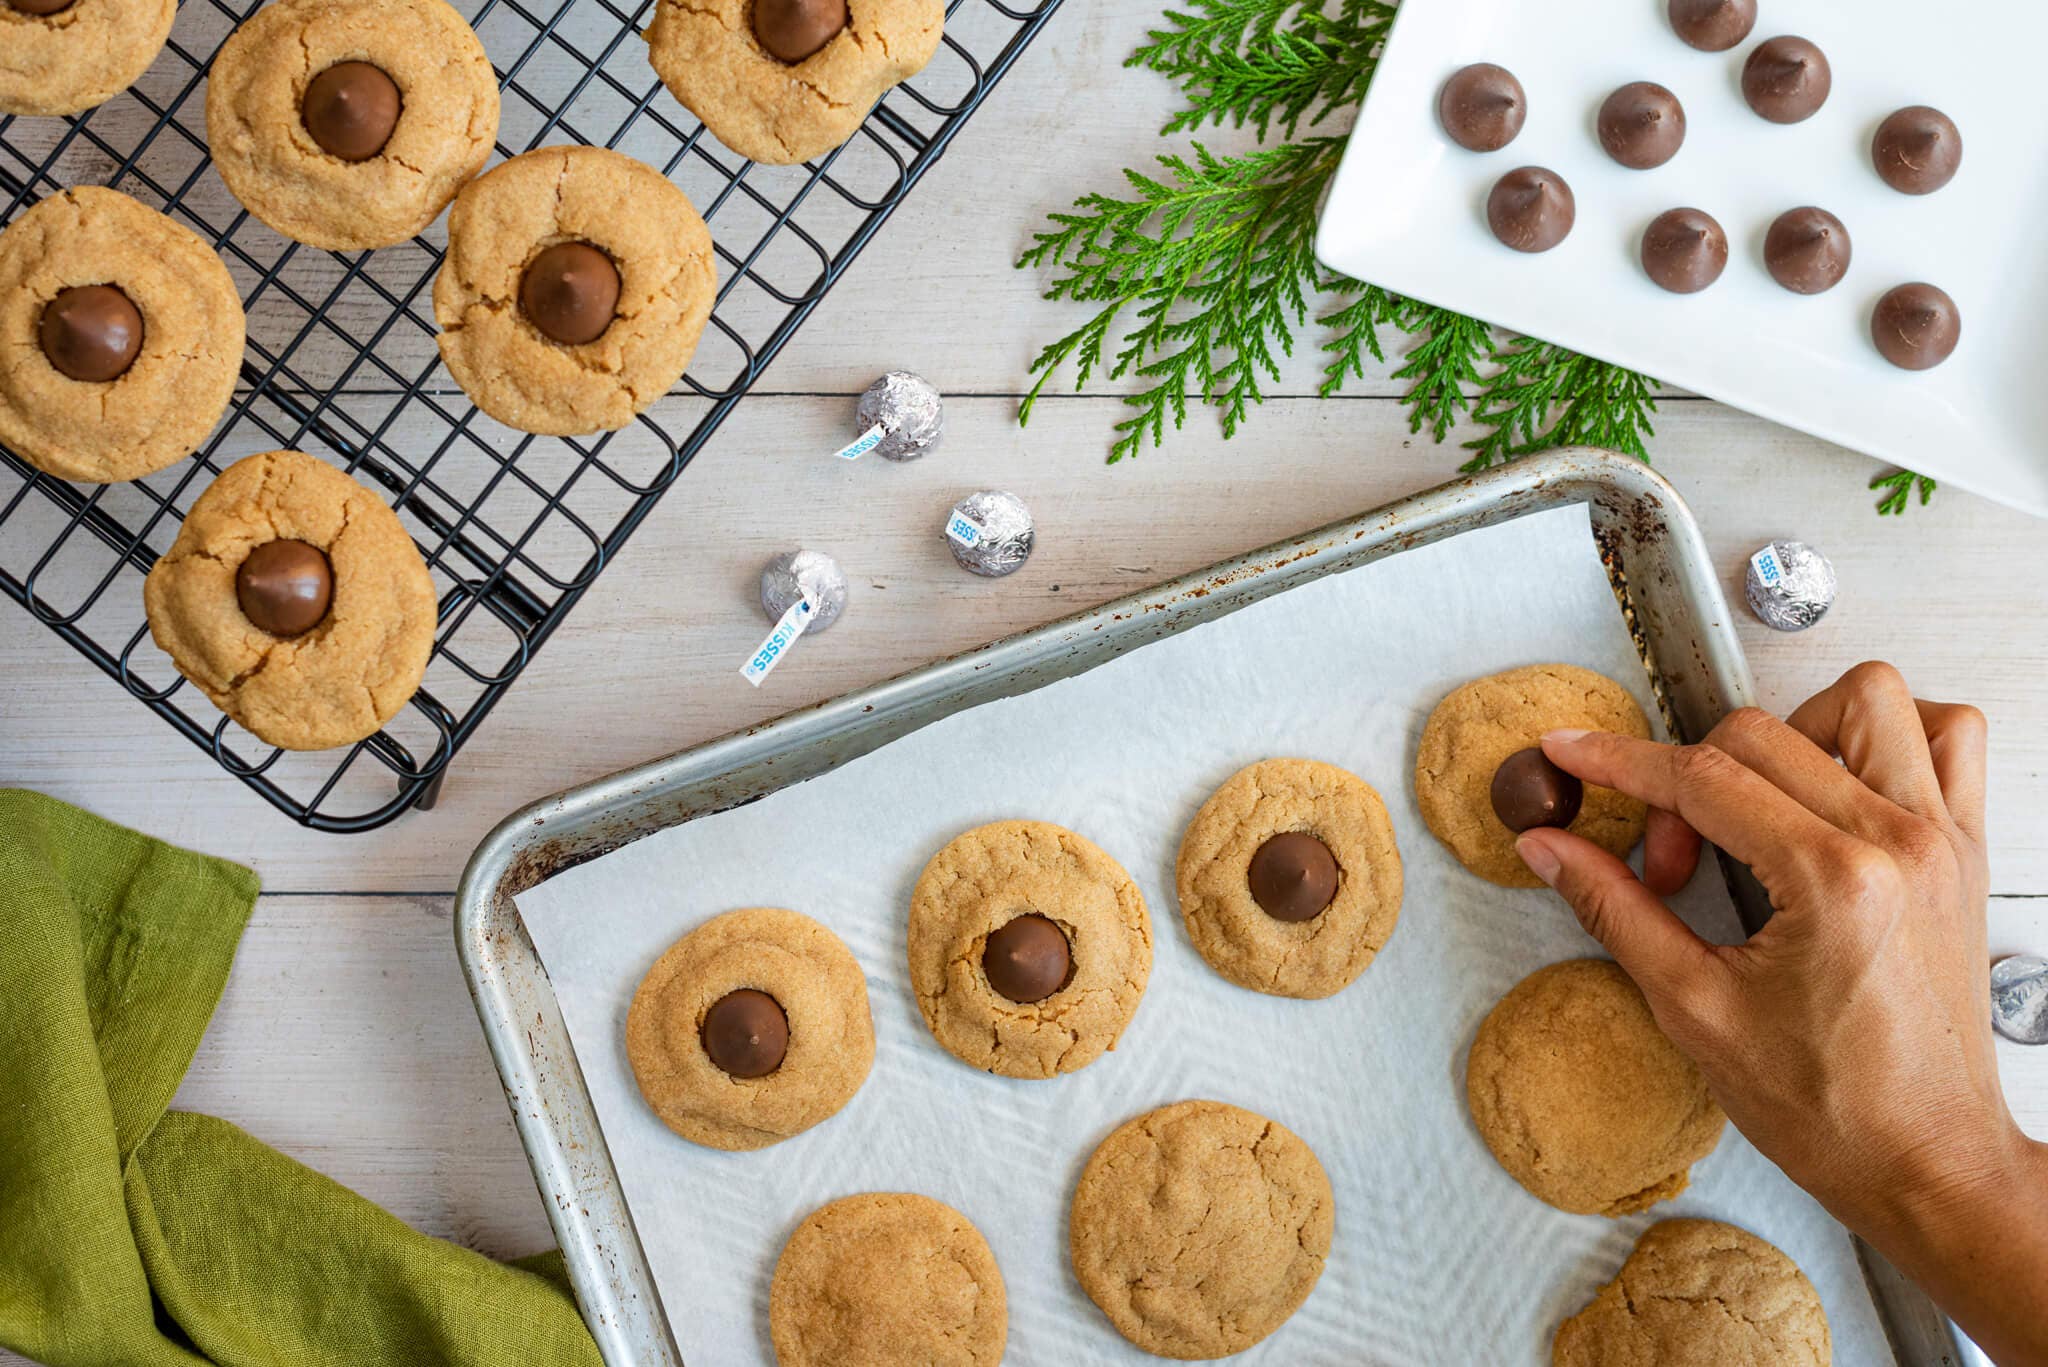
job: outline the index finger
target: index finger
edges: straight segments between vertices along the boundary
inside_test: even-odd
[[[1710,745],[1674,746],[1608,733],[1564,730],[1545,733],[1540,744],[1552,761],[1585,781],[1620,791],[1679,817],[1696,832],[1748,866],[1767,887],[1783,888],[1789,879],[1811,887],[1821,881],[1818,866],[1824,853],[1838,850],[1851,838],[1723,751]]]

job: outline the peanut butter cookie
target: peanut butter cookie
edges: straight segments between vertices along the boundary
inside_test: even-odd
[[[431,577],[416,546],[391,507],[349,476],[316,458],[292,450],[254,454],[229,467],[198,497],[172,545],[144,581],[144,601],[152,636],[179,669],[223,711],[262,740],[286,750],[313,750],[351,743],[373,734],[411,698],[421,682],[433,644],[438,611]]]
[[[657,171],[625,155],[596,147],[546,147],[514,158],[462,188],[450,213],[449,250],[433,289],[440,351],[447,368],[480,409],[510,426],[542,435],[580,435],[623,427],[665,393],[684,373],[708,318],[717,282],[709,230],[686,196]]]
[[[1502,887],[1541,886],[1514,850],[1516,836],[1496,810],[1496,778],[1507,761],[1536,746],[1542,734],[1552,729],[1581,728],[1649,738],[1648,722],[1632,696],[1618,683],[1592,671],[1566,664],[1546,664],[1510,670],[1468,683],[1448,695],[1429,716],[1422,733],[1416,767],[1417,798],[1427,825],[1467,869]],[[1588,786],[1566,828],[1623,857],[1641,838],[1647,821],[1644,803],[1613,790]],[[1577,781],[1562,776],[1578,794]]]
[[[192,231],[115,190],[85,185],[45,197],[0,231],[0,442],[46,472],[64,479],[103,483],[137,479],[185,458],[208,436],[231,399],[246,340],[244,312],[233,280],[218,256]]]
[[[1390,819],[1377,793],[1361,779],[1336,766],[1303,759],[1271,759],[1248,766],[1231,777],[1205,802],[1183,836],[1175,868],[1180,906],[1193,945],[1221,976],[1251,990],[1299,998],[1325,998],[1347,986],[1363,972],[1394,931],[1402,896],[1402,867]]]
[[[209,75],[206,106],[208,141],[215,165],[231,192],[260,220],[287,237],[324,249],[355,250],[391,246],[424,231],[483,165],[493,147],[501,111],[497,79],[480,40],[459,14],[442,0],[273,0],[236,29],[217,54]]]
[[[1503,1168],[1537,1198],[1569,1213],[1617,1216],[1638,1212],[1687,1188],[1691,1165],[1714,1150],[1726,1120],[1696,1066],[1660,1031],[1640,990],[1615,963],[1580,958],[1538,969],[1506,994],[1483,1021],[1468,1056],[1467,1099],[1477,1130]]]
[[[625,1035],[628,1058],[644,1098],[666,1126],[695,1143],[723,1150],[758,1150],[805,1131],[840,1111],[864,1083],[873,1062],[874,1038],[864,975],[850,951],[831,929],[790,909],[754,908],[728,912],[703,923],[666,950],[643,978],[629,1009]]]
[[[147,70],[165,44],[176,15],[175,0],[0,0],[0,115],[67,115],[90,109],[129,87]]]
[[[1006,821],[978,827],[955,838],[927,863],[912,893],[908,928],[909,974],[924,1020],[941,1046],[975,1068],[1015,1078],[1043,1079],[1080,1069],[1113,1048],[1137,1009],[1153,964],[1150,922],[1141,894],[1122,866],[1090,841],[1050,822]]]
[[[838,147],[850,137],[885,92],[922,69],[940,45],[945,11],[943,0],[660,0],[646,36],[652,65],[675,98],[700,119],[715,138],[741,157],[769,164],[799,163]]]
[[[1306,1143],[1286,1128],[1249,1111],[1212,1101],[1190,1100],[1149,1111],[1120,1126],[1094,1151],[1076,1187],[1070,1218],[1070,1253],[1081,1286],[1127,1340],[1146,1351],[1175,1359],[1214,1359],[1241,1352],[1270,1335],[1305,1302],[1322,1273],[1334,1232],[1334,1197],[1324,1170]]]
[[[1734,1226],[1710,1220],[1682,1219],[1659,1222],[1646,1230],[1612,1282],[1601,1288],[1592,1302],[1560,1326],[1553,1344],[1552,1367],[1634,1367],[1640,1363],[1675,1367],[1830,1367],[1831,1338],[1823,1307],[1811,1283],[1790,1258],[1768,1242]]]
[[[984,1236],[962,1214],[941,1202],[916,1194],[868,1193],[839,1199],[810,1214],[790,1237],[777,1262],[770,1290],[770,1334],[779,1367],[998,1367],[1007,1337],[1006,1289]]]

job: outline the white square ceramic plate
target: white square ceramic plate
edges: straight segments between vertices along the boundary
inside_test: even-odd
[[[2048,515],[2048,75],[2048,7],[2035,0],[1762,0],[1756,31],[1729,53],[1699,53],[1671,33],[1662,0],[1578,0],[1562,5],[1513,0],[1409,0],[1403,4],[1324,211],[1315,247],[1323,262],[1348,275],[1602,358],[2040,515]],[[1889,189],[1872,170],[1869,139],[1886,114],[1911,103],[1939,107],[1958,123],[1966,152],[1958,176],[1938,193],[1914,198]],[[1825,107],[1804,123],[1781,127],[1753,115],[1739,93],[1741,62],[1759,41],[1788,32],[1812,39],[1830,58],[1834,86]],[[1520,136],[1498,153],[1471,153],[1448,141],[1434,115],[1439,86],[1455,69],[1482,60],[1513,70],[1526,88],[1530,111]],[[1677,157],[1654,171],[1629,171],[1607,158],[1594,135],[1595,112],[1609,91],[1632,80],[1653,80],[1675,91],[1687,112],[1688,136]],[[1872,305],[1893,284],[1933,281],[1958,301],[1961,343],[1946,364],[1918,374],[1890,367],[1869,340]],[[1778,212],[1817,203],[1845,221],[1854,250],[1847,278],[1822,296],[1797,296],[1776,285],[1762,267],[1761,240]],[[1484,201],[1498,176],[1525,164],[1551,167],[1572,185],[1578,214],[1571,236],[1547,254],[1522,255],[1496,242],[1485,224]],[[1654,215],[1677,205],[1704,208],[1724,225],[1732,252],[1721,280],[1697,295],[1672,295],[1651,284],[1637,261],[1640,232]]]

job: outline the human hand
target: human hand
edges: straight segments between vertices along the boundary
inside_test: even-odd
[[[1762,1152],[1927,1286],[1991,1352],[2000,1341],[2022,1362],[2048,1361],[2048,1332],[2018,1308],[2048,1276],[2048,1150],[2027,1141],[2011,1119],[2000,1090],[1987,1006],[1984,716],[1974,708],[1917,701],[1890,665],[1861,664],[1781,721],[1753,708],[1731,713],[1700,745],[1673,747],[1603,733],[1551,732],[1542,743],[1551,760],[1585,781],[1627,792],[1651,804],[1642,881],[1614,856],[1564,830],[1540,828],[1522,834],[1517,849],[1641,987],[1662,1029],[1696,1061],[1729,1117]],[[1722,947],[1701,940],[1660,901],[1690,877],[1703,836],[1749,867],[1769,894],[1775,915],[1744,944]],[[1982,1227],[1994,1191],[2010,1198],[2016,1188],[2033,1202],[2032,1231],[2010,1250],[2020,1261],[1997,1274]]]

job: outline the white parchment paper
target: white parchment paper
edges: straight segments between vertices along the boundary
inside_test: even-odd
[[[1776,1243],[1815,1281],[1833,1329],[1836,1363],[1863,1365],[1889,1360],[1846,1233],[1731,1129],[1679,1199],[1623,1221],[1561,1214],[1524,1193],[1487,1153],[1464,1106],[1464,1055],[1485,1012],[1517,980],[1547,962],[1600,952],[1550,892],[1500,890],[1463,871],[1426,831],[1412,795],[1414,749],[1428,710],[1456,684],[1515,665],[1562,660],[1599,670],[1631,687],[1654,720],[1655,707],[1593,545],[1584,509],[1570,507],[1459,537],[1293,590],[1036,692],[959,713],[820,778],[642,840],[521,894],[516,901],[549,973],[675,1334],[692,1367],[771,1363],[766,1307],[775,1257],[796,1223],[827,1200],[866,1190],[920,1191],[961,1209],[989,1239],[1010,1295],[1009,1363],[1028,1367],[1157,1362],[1124,1342],[1081,1291],[1067,1260],[1067,1200],[1086,1157],[1116,1124],[1152,1106],[1195,1096],[1221,1099],[1275,1118],[1305,1137],[1327,1169],[1337,1198],[1336,1242],[1317,1290],[1285,1327],[1235,1361],[1251,1364],[1547,1364],[1554,1326],[1590,1298],[1653,1219],[1682,1214],[1728,1219]],[[1082,831],[1124,864],[1143,890],[1153,921],[1157,960],[1146,996],[1117,1050],[1075,1075],[1038,1083],[982,1075],[952,1058],[927,1033],[907,984],[905,920],[910,891],[926,859],[961,830],[1002,817],[1044,819]],[[714,914],[750,904],[794,907],[833,926],[865,968],[878,1041],[873,1074],[840,1116],[768,1150],[730,1155],[697,1147],[667,1131],[641,1101],[623,1050],[624,1017],[640,976],[669,943]],[[1350,769],[1378,789],[1391,811],[1407,876],[1401,920],[1386,949],[1355,985],[1321,1003],[1276,999],[1233,987],[1211,972],[1189,944],[1172,891],[1181,831],[1211,790],[1243,764],[1272,756],[1315,757]],[[1718,874],[1707,868],[1679,900],[1690,922],[1718,940],[1738,935]]]

